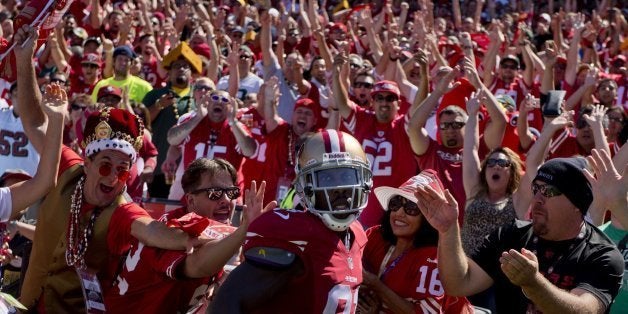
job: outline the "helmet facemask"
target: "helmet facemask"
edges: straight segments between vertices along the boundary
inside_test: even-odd
[[[301,202],[309,211],[318,216],[329,229],[336,231],[345,231],[351,223],[357,219],[362,211],[366,206],[372,183],[371,171],[365,162],[348,158],[340,159],[326,160],[308,165],[299,170],[296,185],[297,192],[302,196]]]

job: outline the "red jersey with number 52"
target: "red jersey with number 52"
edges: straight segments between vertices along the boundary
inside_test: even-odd
[[[439,277],[437,253],[437,245],[410,249],[399,258],[387,261],[382,273],[381,279],[384,284],[404,299],[414,304],[414,313],[472,313],[471,305],[466,298],[449,296],[444,294],[444,289]],[[384,240],[382,236],[381,226],[377,226],[367,230],[368,242],[365,251],[363,263],[364,269],[377,275],[380,271],[382,263],[388,251],[391,244]],[[382,309],[383,313],[395,313],[384,305]]]
[[[302,275],[294,278],[279,291],[274,299],[269,299],[267,304],[259,308],[265,313],[355,313],[357,304],[358,288],[362,281],[362,254],[366,241],[366,236],[360,223],[356,221],[350,225],[353,241],[349,251],[344,244],[344,237],[326,227],[319,218],[309,212],[277,209],[266,213],[256,219],[249,227],[246,241],[244,245],[244,251],[266,247],[279,248],[293,253],[299,257],[303,263],[305,269]]]
[[[390,123],[378,123],[374,112],[354,105],[352,113],[347,119],[343,119],[343,124],[352,135],[361,143],[369,162],[372,171],[373,181],[373,189],[380,186],[398,187],[408,179],[419,172],[418,164],[414,161],[414,156],[407,133],[407,124],[410,118],[406,115],[400,115]],[[367,206],[360,216],[361,223],[367,228],[379,224],[383,215],[383,211],[374,193],[370,193]]]

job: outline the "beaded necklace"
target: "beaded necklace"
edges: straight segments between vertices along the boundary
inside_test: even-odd
[[[67,264],[82,269],[86,267],[84,257],[90,240],[93,234],[94,225],[96,220],[102,211],[101,208],[96,207],[92,212],[88,225],[80,233],[80,213],[83,203],[83,189],[85,181],[85,176],[82,176],[76,186],[71,200],[71,204],[67,240],[67,246],[65,255]]]
[[[294,167],[296,161],[294,156],[295,152],[294,153],[295,147],[295,142],[293,139],[293,135],[294,131],[291,127],[288,132],[288,155],[289,153],[288,160],[288,166],[290,167]]]

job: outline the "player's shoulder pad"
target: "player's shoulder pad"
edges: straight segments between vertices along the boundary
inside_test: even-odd
[[[266,267],[275,268],[279,269],[286,268],[292,265],[296,259],[296,255],[293,253],[280,248],[268,247],[261,246],[259,247],[253,247],[244,252],[246,259],[251,262],[258,265],[262,265]]]

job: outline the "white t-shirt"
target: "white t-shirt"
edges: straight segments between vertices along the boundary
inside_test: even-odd
[[[10,187],[1,187],[0,190],[0,220],[1,222],[5,222],[9,220],[12,209],[12,201],[11,192],[9,188]]]
[[[0,110],[0,144],[0,160],[0,174],[4,173],[7,169],[22,169],[32,176],[35,174],[39,163],[40,157],[28,138],[25,134],[21,119],[15,116],[13,112],[13,107]]]
[[[244,100],[244,97],[249,93],[258,93],[261,86],[264,82],[261,78],[256,75],[250,72],[246,77],[240,79],[239,86],[240,86],[236,96],[241,100]],[[221,78],[216,86],[217,90],[224,90],[226,91],[228,87],[229,75],[228,75]]]

